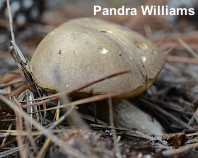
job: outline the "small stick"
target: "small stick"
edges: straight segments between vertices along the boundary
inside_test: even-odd
[[[188,123],[189,127],[191,124],[194,120],[198,113],[198,108],[197,108],[193,115],[190,119]]]
[[[24,140],[24,139],[21,134],[22,132],[23,134],[23,123],[21,115],[15,112],[16,118],[16,132],[17,130],[16,135],[17,133],[16,137],[18,146],[21,146],[21,150],[19,150],[19,153],[22,158],[25,158],[25,147],[23,146]],[[17,106],[21,109],[22,109],[20,105],[18,104],[16,103],[18,103],[16,98],[14,97],[13,97]]]
[[[119,130],[126,131],[131,134],[135,134],[142,138],[146,139],[153,142],[153,141],[157,140],[160,141],[162,140],[156,139],[155,138],[148,135],[142,132],[138,131],[125,128],[119,128],[121,127],[117,128],[119,127],[114,127],[115,130]],[[97,128],[112,129],[113,127],[101,125],[93,124],[91,124],[89,125],[96,128],[97,126]]]
[[[10,86],[14,84],[19,83],[23,81],[21,78],[17,78],[9,82],[4,84],[0,84],[0,88],[4,88]]]
[[[170,62],[179,62],[191,64],[195,64],[198,65],[198,59],[196,58],[190,58],[177,56],[171,55],[167,55],[166,58],[167,61]]]
[[[1,146],[4,146],[6,141],[8,137],[6,136],[3,140]],[[13,123],[11,123],[8,128],[9,131],[12,127]]]
[[[14,129],[13,131],[11,130],[5,131],[7,130],[1,130],[0,133],[1,135],[5,133],[4,132],[8,133],[8,136],[28,136],[29,135],[28,131],[24,131],[16,132]],[[38,136],[43,134],[40,132],[32,132],[31,135],[34,136]]]
[[[110,98],[110,97],[112,98],[122,95],[127,94],[130,92],[128,91],[121,91],[119,92],[113,92],[105,94],[95,96],[83,99],[68,103],[69,104],[59,105],[61,106],[46,109],[46,111],[50,110],[54,110],[58,108],[61,109],[59,108],[63,108],[67,106],[73,106],[87,103],[91,102],[98,101]],[[29,105],[26,105],[22,106],[22,108],[26,108],[30,106]],[[40,110],[40,112],[44,111],[45,110]]]
[[[198,58],[198,54],[194,52],[194,50],[189,46],[188,45],[188,44],[184,42],[180,37],[178,40],[178,41],[183,47],[184,45],[184,49],[185,47],[187,51],[188,50],[191,54],[193,56],[196,58]]]
[[[10,141],[1,146],[0,145],[0,150],[1,150],[10,145],[14,143],[15,141],[16,143],[16,139],[14,139]]]
[[[64,93],[71,94],[75,92],[79,91],[90,86],[94,84],[102,81],[106,79],[107,79],[120,75],[131,72],[131,70],[122,70],[124,71],[117,72],[112,74],[99,79],[84,85],[73,90],[68,92],[65,91]],[[41,100],[48,99],[52,98],[52,100],[50,100],[50,101],[58,99],[58,98],[61,94],[62,93],[57,93],[59,94],[56,94],[49,96],[36,99],[27,101],[25,102],[37,101]]]
[[[33,86],[35,84],[33,83],[32,83],[28,85],[22,85],[16,89],[11,92],[11,93],[5,95],[3,96],[9,97],[19,94],[25,90]]]
[[[8,11],[9,19],[10,28],[12,41],[15,43],[15,37],[13,31],[13,23],[11,11],[10,6],[9,0],[7,0],[7,7]]]
[[[127,73],[131,72],[131,70],[129,69],[128,69],[115,73],[112,74],[107,76],[94,81],[84,85],[69,92],[68,93],[69,96],[71,94],[77,92],[94,84],[102,81],[107,79],[112,78],[116,76],[117,76]]]
[[[25,58],[23,54],[15,42],[15,39],[13,29],[13,23],[12,14],[11,12],[9,0],[7,0],[7,4],[9,19],[11,33],[11,37],[12,39],[10,43],[11,47],[10,45],[10,53],[11,55],[14,59],[18,65],[18,67],[21,73],[22,79],[23,77],[23,81],[25,84],[29,84],[33,82],[33,79],[31,74],[30,69],[28,62]],[[32,91],[34,91],[38,93],[39,93],[37,87],[37,85],[35,85],[32,87]]]
[[[108,99],[109,109],[109,115],[110,125],[112,128],[111,129],[112,135],[113,133],[113,138],[115,150],[115,156],[119,158],[122,158],[119,146],[116,140],[117,136],[116,131],[114,125],[114,124],[113,120],[114,122],[113,117],[113,110],[112,99],[110,98]]]
[[[45,155],[50,144],[51,140],[48,138],[45,142],[41,149],[40,150],[36,158],[43,158]]]

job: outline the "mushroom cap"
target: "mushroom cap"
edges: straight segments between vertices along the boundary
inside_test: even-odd
[[[61,25],[52,31],[41,41],[34,54],[31,61],[31,70],[36,83],[42,88],[49,92],[54,92],[58,91],[60,86],[69,91],[88,83],[109,75],[127,69],[131,69],[130,73],[125,74],[114,77],[95,84],[80,91],[78,94],[84,95],[91,94],[101,94],[114,91],[130,91],[130,93],[121,97],[126,98],[135,97],[147,89],[154,82],[163,66],[165,60],[164,56],[154,44],[139,34],[131,30],[114,23],[109,22],[92,18],[81,18],[77,19],[71,20]],[[55,70],[58,70],[61,80],[60,85],[57,85],[57,78],[55,74]]]

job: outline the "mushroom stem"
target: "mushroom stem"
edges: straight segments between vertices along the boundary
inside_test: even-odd
[[[163,135],[165,132],[164,128],[162,126],[157,119],[154,118],[147,113],[143,111],[135,105],[136,103],[134,102],[132,103],[127,100],[113,100],[113,110],[114,124],[119,127],[130,128],[130,129],[134,128],[138,130],[139,131],[149,134]],[[98,113],[103,114],[99,116],[101,117],[101,118],[107,121],[109,120],[109,115],[108,108],[107,104],[103,102],[98,104],[97,109]]]

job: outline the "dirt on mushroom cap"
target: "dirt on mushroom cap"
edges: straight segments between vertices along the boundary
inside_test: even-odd
[[[75,19],[63,24],[48,34],[41,42],[37,48],[31,60],[31,64],[33,76],[37,84],[41,87],[50,92],[58,91],[57,82],[57,78],[54,72],[57,69],[62,81],[60,84],[64,89],[68,91],[103,77],[120,71],[124,69],[131,69],[130,73],[114,77],[93,85],[80,91],[81,93],[88,94],[90,93],[95,94],[102,94],[108,92],[124,90],[131,91],[131,94],[124,97],[132,97],[138,95],[148,88],[156,79],[164,63],[164,56],[155,45],[145,38],[137,33],[119,25],[97,19],[89,18],[83,18],[79,19]]]

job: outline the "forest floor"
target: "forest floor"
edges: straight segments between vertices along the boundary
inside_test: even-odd
[[[48,9],[44,10],[36,22],[27,22],[23,25],[16,24],[14,28],[15,40],[18,46],[27,60],[30,60],[37,46],[46,34],[59,25],[73,18],[86,17],[92,17],[114,22],[134,30],[145,36],[158,46],[162,53],[164,53],[166,60],[163,68],[155,83],[145,92],[135,99],[144,110],[156,117],[166,130],[166,134],[162,135],[149,135],[134,129],[110,126],[109,122],[95,118],[92,113],[78,113],[79,120],[83,120],[84,129],[79,126],[71,126],[68,121],[58,122],[58,120],[64,119],[68,115],[56,108],[50,110],[49,108],[60,106],[58,101],[59,95],[48,94],[45,96],[35,98],[34,92],[30,90],[33,84],[25,84],[18,68],[19,63],[15,62],[9,51],[10,41],[9,20],[0,15],[0,122],[0,157],[20,157],[60,157],[126,157],[148,158],[173,157],[198,158],[198,112],[197,114],[198,101],[198,25],[197,21],[188,17],[177,17],[171,21],[167,16],[143,16],[140,14],[136,16],[104,16],[100,15],[94,16],[92,12],[93,4],[88,2],[64,3],[61,1],[55,8],[53,4],[48,4]],[[96,101],[110,98],[106,95],[95,97],[91,97],[87,100],[71,100],[71,105],[75,105],[80,108],[91,105],[84,103],[90,103]],[[115,6],[120,4],[113,4],[109,2],[105,6]],[[32,113],[31,110],[38,111]]]

